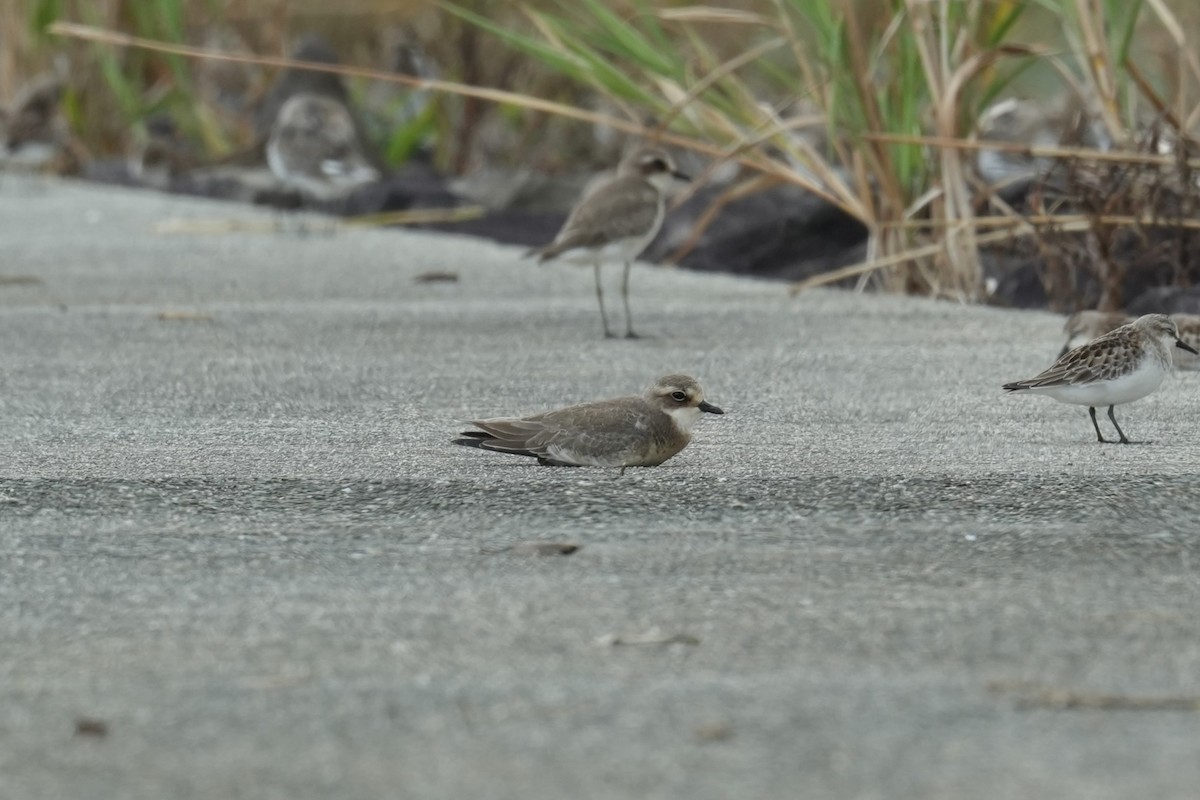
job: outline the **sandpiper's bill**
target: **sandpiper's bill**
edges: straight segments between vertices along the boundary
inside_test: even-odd
[[[1149,314],[1062,355],[1052,366],[1033,378],[1006,384],[1002,387],[1006,392],[1027,391],[1048,395],[1057,401],[1087,406],[1099,442],[1106,443],[1095,416],[1097,406],[1108,406],[1108,415],[1123,444],[1130,443],[1115,419],[1114,406],[1132,402],[1150,394],[1158,388],[1172,365],[1171,346],[1198,355],[1197,350],[1180,339],[1176,323],[1164,314]]]
[[[343,196],[359,185],[372,182],[379,178],[379,172],[371,166],[363,153],[352,118],[344,105],[331,98],[314,94],[297,94],[288,99],[281,108],[267,145],[267,160],[272,171],[278,179],[317,200],[328,200]]]
[[[623,159],[614,176],[598,184],[579,200],[553,242],[538,250],[531,251],[541,262],[554,258],[593,265],[596,291],[605,337],[613,337],[605,311],[601,281],[601,265],[605,257],[623,261],[622,297],[626,319],[626,338],[636,338],[630,315],[628,293],[630,272],[633,260],[650,244],[664,220],[666,196],[680,183],[690,179],[678,170],[667,151],[653,147],[642,147]]]
[[[1182,349],[1172,350],[1174,364],[1177,369],[1188,371],[1200,371],[1200,355],[1195,354],[1200,351],[1200,315],[1184,314],[1172,314],[1171,318],[1176,324],[1180,339],[1192,348],[1192,352]]]
[[[522,418],[491,418],[471,422],[480,430],[465,431],[453,443],[494,451],[534,457],[543,465],[624,467],[659,465],[681,451],[691,441],[691,428],[702,412],[724,414],[723,410],[705,400],[701,387],[693,377],[673,373],[661,378],[643,394],[571,406]]]

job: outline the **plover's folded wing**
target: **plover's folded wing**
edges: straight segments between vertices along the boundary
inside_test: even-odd
[[[653,228],[658,217],[660,196],[654,186],[639,178],[630,178],[626,180],[618,179],[599,187],[585,198],[571,213],[555,241],[537,253],[542,261],[576,248],[587,247],[600,247],[615,241],[643,236]]]
[[[639,425],[634,403],[638,402],[636,398],[578,405],[525,418],[496,418],[473,421],[479,432],[465,432],[457,443],[501,452],[535,456],[552,464],[576,466],[624,466],[645,451],[651,437],[645,424]]]

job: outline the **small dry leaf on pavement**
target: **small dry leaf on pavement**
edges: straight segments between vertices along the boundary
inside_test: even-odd
[[[658,630],[653,629],[642,634],[628,635],[607,634],[598,638],[597,643],[603,646],[626,646],[682,644],[692,646],[699,645],[701,641],[698,637],[687,633],[665,634]]]
[[[1141,696],[1085,691],[1012,682],[994,681],[986,685],[990,691],[1014,694],[1019,709],[1039,708],[1061,710],[1085,709],[1090,710],[1177,711],[1200,712],[1200,696]]]
[[[439,283],[455,283],[459,281],[459,273],[448,271],[428,271],[417,274],[412,278],[413,282],[418,284]]]
[[[182,321],[209,322],[213,321],[212,315],[203,312],[183,311],[164,311],[157,314],[157,319],[161,321]]]
[[[100,719],[89,717],[77,717],[74,724],[76,736],[87,736],[99,738],[106,737],[109,731],[108,723]]]

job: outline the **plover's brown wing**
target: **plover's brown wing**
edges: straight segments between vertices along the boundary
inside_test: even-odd
[[[496,451],[535,456],[553,464],[577,466],[622,466],[641,459],[653,443],[655,427],[652,418],[642,418],[647,411],[641,398],[631,397],[574,406],[524,418],[501,418],[481,420],[473,422],[485,434],[475,446]]]
[[[658,190],[640,177],[628,176],[612,180],[588,194],[572,212],[554,241],[549,245],[536,252],[540,260],[546,260],[572,249],[582,247],[599,247],[615,241],[641,236],[652,228],[658,216],[660,197]]]
[[[1128,367],[1130,357],[1140,357],[1141,350],[1134,338],[1135,334],[1129,329],[1122,327],[1092,341],[1071,350],[1058,359],[1054,364],[1033,378],[1004,385],[1004,390],[1011,391],[1079,385],[1116,377]]]

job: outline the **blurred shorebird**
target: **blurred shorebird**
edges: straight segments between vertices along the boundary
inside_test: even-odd
[[[61,112],[61,101],[65,88],[64,81],[55,74],[47,74],[35,78],[20,89],[0,116],[0,162],[21,169],[38,171],[47,170],[58,172],[72,171],[77,154],[72,151],[72,142],[66,121]]]
[[[629,309],[628,289],[632,261],[650,244],[665,219],[665,199],[675,186],[690,179],[678,170],[667,152],[659,148],[645,147],[633,152],[622,161],[613,177],[601,182],[579,200],[553,242],[528,254],[538,256],[539,262],[559,258],[577,263],[590,263],[594,266],[595,286],[605,337],[613,338],[605,310],[601,280],[601,265],[606,257],[623,262],[622,296],[626,320],[626,338],[636,338]]]
[[[619,467],[659,465],[679,452],[690,442],[692,427],[702,412],[724,414],[723,410],[707,402],[697,381],[688,375],[672,374],[661,378],[643,394],[571,406],[522,418],[490,418],[471,422],[480,430],[465,431],[453,443],[487,450],[533,457],[542,465]]]
[[[1069,315],[1062,329],[1067,339],[1058,357],[1064,355],[1069,351],[1132,321],[1131,317],[1119,312],[1106,312],[1095,310],[1082,310]]]
[[[267,160],[272,172],[282,182],[317,200],[327,200],[343,196],[359,185],[375,181],[381,176],[364,156],[355,126],[345,106],[332,98],[311,94],[297,94],[287,100],[281,108],[267,144]]]
[[[143,185],[165,190],[178,178],[199,165],[199,157],[181,135],[173,120],[165,115],[154,115],[144,122],[144,134],[137,136],[128,156],[128,165],[130,176]]]

